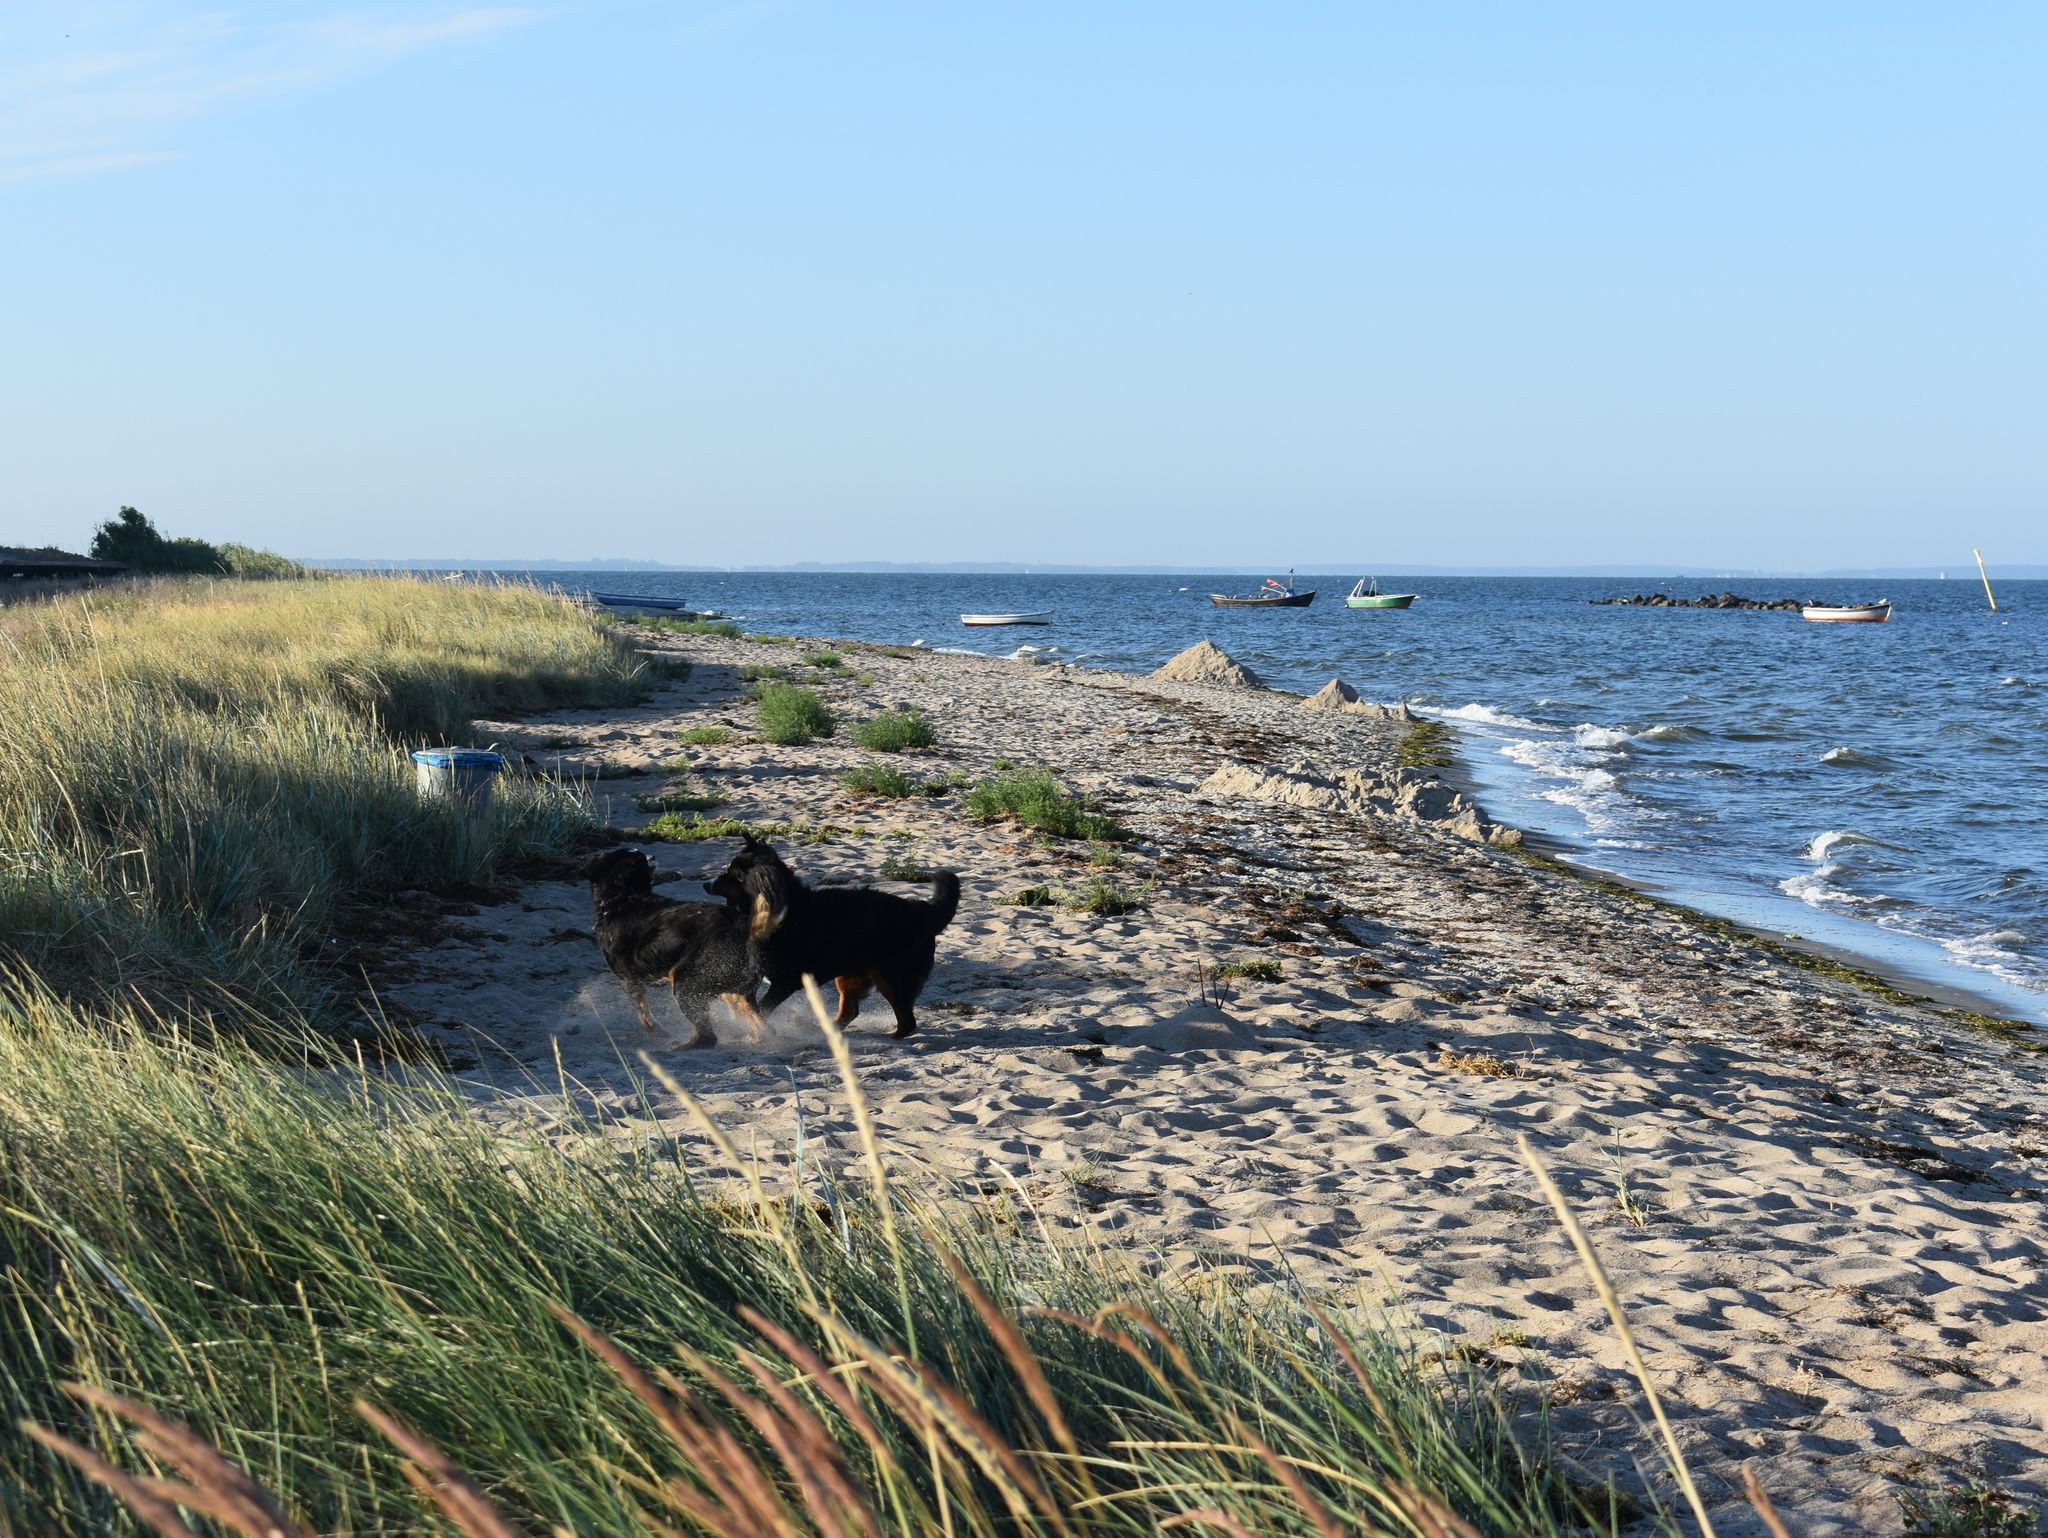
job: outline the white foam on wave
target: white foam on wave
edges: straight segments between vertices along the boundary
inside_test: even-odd
[[[1574,740],[1579,746],[1596,749],[1620,749],[1631,740],[1631,734],[1623,729],[1602,726],[1590,723],[1583,723],[1574,728]]]
[[[2005,927],[1980,935],[1939,940],[1940,947],[1959,964],[1993,975],[2004,981],[2035,992],[2048,992],[2048,978],[2040,964],[2021,955],[2021,948],[2029,943],[2030,937],[2016,929]]]
[[[1637,734],[1637,740],[1649,742],[1679,742],[1695,740],[1705,735],[1699,728],[1679,724],[1661,723],[1652,726]]]
[[[1442,719],[1464,721],[1487,725],[1503,726],[1520,730],[1548,733],[1560,732],[1562,728],[1537,722],[1478,703],[1469,703],[1463,706],[1432,712]]]
[[[1852,747],[1844,745],[1833,747],[1820,756],[1820,763],[1841,767],[1872,767],[1877,761],[1870,756]]]
[[[1830,859],[1834,851],[1845,846],[1861,844],[1876,845],[1879,841],[1857,831],[1848,829],[1835,829],[1822,832],[1810,840],[1803,853],[1803,858],[1818,863],[1825,863]]]
[[[1830,878],[1840,873],[1840,864],[1829,863],[1819,866],[1815,871],[1798,873],[1779,883],[1779,890],[1813,907],[1842,906],[1872,906],[1892,903],[1896,900],[1883,893],[1859,894],[1834,885]]]

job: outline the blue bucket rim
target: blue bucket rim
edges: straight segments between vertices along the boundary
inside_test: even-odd
[[[411,755],[414,762],[432,767],[490,767],[494,769],[502,767],[503,759],[499,753],[480,750],[458,749],[425,749],[414,751]]]

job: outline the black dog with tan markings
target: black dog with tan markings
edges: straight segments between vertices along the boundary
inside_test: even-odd
[[[760,1008],[771,1011],[800,988],[803,975],[835,980],[840,999],[835,1024],[849,1025],[869,991],[878,991],[894,1010],[896,1037],[906,1037],[916,1029],[914,1005],[934,966],[937,935],[951,923],[958,906],[961,882],[952,871],[934,874],[930,900],[921,901],[869,888],[812,887],[803,882],[770,845],[747,834],[742,852],[705,888],[741,911],[766,899],[779,917],[762,944],[764,974],[769,986]]]
[[[665,980],[692,1034],[688,1047],[709,1047],[717,1041],[708,1019],[711,1000],[723,997],[759,1040],[764,1023],[752,997],[764,973],[763,947],[783,921],[785,912],[774,876],[765,871],[736,880],[729,904],[680,903],[653,892],[653,864],[643,851],[623,847],[590,859],[581,870],[592,886],[596,937],[608,966],[621,979],[641,1023],[651,1033],[655,1028],[645,999],[648,986]]]

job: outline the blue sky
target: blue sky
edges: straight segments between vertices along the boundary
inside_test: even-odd
[[[637,557],[690,563],[960,559],[1182,564],[1678,562],[1773,568],[2048,559],[2048,8],[2014,5],[1521,5],[596,3],[527,7],[275,3],[232,11],[139,1],[12,0],[0,28],[0,543],[75,543],[123,502],[172,529],[315,556]]]

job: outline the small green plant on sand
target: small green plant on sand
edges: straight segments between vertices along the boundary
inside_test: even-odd
[[[1279,982],[1282,977],[1282,966],[1278,961],[1268,958],[1252,958],[1226,962],[1216,967],[1214,976],[1220,979],[1236,979],[1265,982]]]
[[[977,783],[963,803],[969,815],[984,822],[1009,817],[1027,827],[1059,838],[1082,838],[1105,843],[1127,842],[1133,835],[1087,801],[1065,793],[1049,769],[1012,769]]]
[[[783,684],[772,684],[763,688],[758,699],[760,733],[766,741],[780,745],[799,745],[834,733],[834,720],[819,695],[809,689]]]
[[[885,880],[909,882],[929,882],[939,874],[938,869],[912,859],[905,855],[892,852],[883,862],[878,873]]]
[[[1066,889],[1062,895],[1063,905],[1073,911],[1086,913],[1100,917],[1116,917],[1135,911],[1144,906],[1152,888],[1152,883],[1131,887],[1102,876],[1095,876],[1078,886]]]
[[[769,644],[793,647],[798,644],[793,636],[771,633],[747,633],[744,637],[747,641],[759,644]]]
[[[2040,1519],[2019,1508],[2012,1496],[1993,1486],[1973,1481],[1934,1489],[1925,1487],[1900,1493],[1898,1499],[1909,1538],[2037,1538],[2045,1529]]]
[[[731,741],[736,734],[729,728],[717,725],[706,725],[689,729],[679,734],[679,739],[682,743],[695,746],[705,746],[723,744]]]
[[[1053,890],[1048,884],[1038,884],[1020,890],[1004,901],[1009,905],[1036,908],[1052,906],[1057,901]]]
[[[758,664],[746,664],[737,669],[737,677],[743,682],[753,683],[787,681],[792,677],[787,667]]]
[[[657,793],[636,798],[636,807],[642,811],[669,814],[684,814],[704,811],[717,807],[729,799],[726,795],[715,791],[693,792],[684,785],[674,785]]]
[[[829,670],[842,669],[845,663],[839,653],[827,650],[806,652],[802,658],[805,664],[814,668]]]
[[[845,772],[839,777],[846,788],[858,794],[879,796],[894,799],[906,798],[917,793],[921,786],[895,765],[877,761],[869,761]]]
[[[898,752],[931,747],[936,740],[936,734],[920,710],[886,710],[853,727],[854,740],[862,747],[875,752]]]
[[[636,622],[643,626],[668,633],[736,638],[741,636],[740,628],[731,622],[699,619],[683,620],[657,616],[639,616]]]
[[[1092,866],[1108,869],[1121,868],[1125,863],[1125,856],[1113,846],[1102,843],[1092,845],[1089,854],[1089,861]]]
[[[642,830],[642,837],[673,842],[695,842],[719,838],[736,837],[749,830],[747,824],[735,818],[708,819],[700,812],[669,812],[655,818]]]

